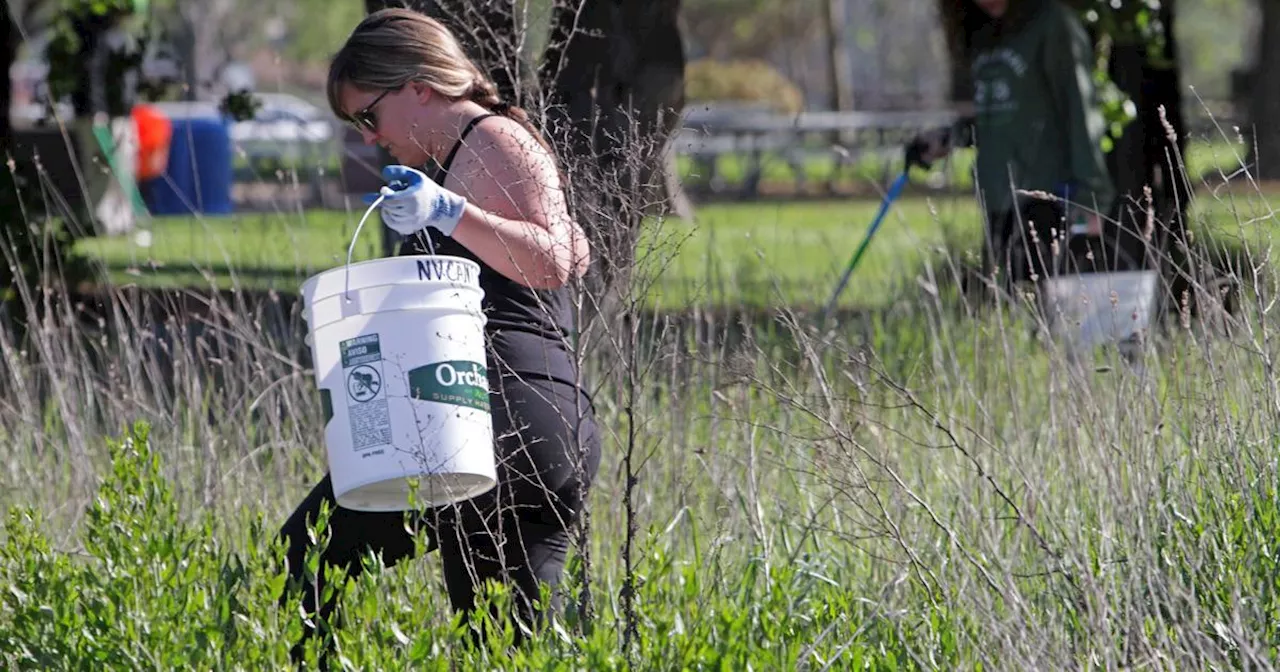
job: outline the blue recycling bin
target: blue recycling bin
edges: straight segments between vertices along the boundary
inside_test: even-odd
[[[232,213],[234,209],[231,193],[233,178],[233,159],[229,120],[221,117],[173,118],[173,130],[166,173],[141,185],[147,207],[153,215],[215,215]]]

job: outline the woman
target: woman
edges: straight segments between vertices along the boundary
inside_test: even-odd
[[[976,181],[987,224],[984,272],[989,277],[996,262],[1004,266],[1005,279],[1018,280],[1043,273],[1054,251],[1048,243],[1052,229],[1087,241],[1103,234],[1103,215],[1110,212],[1115,197],[1101,145],[1105,129],[1092,82],[1093,50],[1088,36],[1075,12],[1058,0],[960,0],[945,4],[950,34],[959,38],[960,57],[971,64],[973,115],[954,128],[925,134],[908,146],[908,157],[926,166],[947,154],[952,146],[976,145]],[[1039,191],[1070,200],[1069,212],[1060,201],[1017,195],[1016,190]]]
[[[451,605],[463,613],[472,607],[479,584],[491,578],[511,584],[517,597],[517,617],[532,626],[540,585],[560,582],[569,545],[568,527],[576,520],[600,460],[600,440],[590,400],[582,388],[568,339],[572,326],[568,285],[587,270],[590,250],[582,231],[568,214],[555,159],[522,111],[498,100],[494,86],[462,51],[456,39],[437,21],[408,9],[383,9],[364,18],[332,61],[327,86],[331,109],[358,129],[366,142],[382,144],[402,165],[388,167],[383,175],[399,185],[382,205],[384,221],[407,238],[400,253],[460,256],[480,263],[499,486],[479,498],[415,516],[429,533],[429,550],[439,549]],[[368,513],[336,508],[330,479],[326,475],[284,525],[290,573],[300,584],[308,542],[305,526],[316,518],[321,502],[329,501],[331,539],[323,562],[358,573],[363,552],[377,551],[388,566],[414,552],[403,513]],[[431,177],[410,166],[425,166],[431,160],[440,167]]]

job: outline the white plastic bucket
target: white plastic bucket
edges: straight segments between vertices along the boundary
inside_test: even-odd
[[[362,511],[393,511],[409,509],[411,478],[419,482],[413,501],[423,508],[459,502],[483,493],[497,484],[488,385],[479,265],[458,257],[421,255],[386,258],[343,266],[311,277],[301,287],[316,380],[326,412],[325,439],[333,488],[339,506]]]
[[[1061,338],[1069,349],[1081,353],[1105,342],[1124,342],[1144,333],[1149,326],[1156,297],[1158,274],[1154,271],[1124,271],[1104,273],[1088,273],[1058,276],[1048,279],[1045,284],[1042,299],[1051,331]]]

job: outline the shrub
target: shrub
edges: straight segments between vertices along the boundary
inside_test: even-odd
[[[41,515],[31,507],[13,507],[0,534],[0,580],[7,588],[0,596],[0,667],[12,669],[218,669],[280,665],[287,662],[288,635],[299,632],[272,608],[279,580],[272,581],[269,558],[261,549],[262,526],[251,525],[243,541],[251,553],[243,561],[227,551],[228,540],[218,538],[208,518],[194,523],[183,522],[172,488],[161,474],[158,456],[149,446],[147,426],[137,424],[122,440],[110,442],[113,466],[87,509],[79,553],[56,548],[45,534]]]
[[[802,110],[804,106],[803,95],[799,87],[766,62],[751,59],[723,61],[701,59],[688,63],[685,73],[685,87],[686,97],[689,102],[722,102],[729,101],[759,104],[779,112],[793,114]]]
[[[299,599],[278,600],[286,581],[280,561],[284,551],[258,513],[241,512],[235,524],[218,524],[209,512],[184,513],[145,423],[137,423],[119,440],[109,441],[110,464],[68,549],[55,543],[46,531],[50,524],[34,506],[12,506],[0,527],[0,669],[284,669],[290,665],[289,650],[303,630]],[[921,649],[938,660],[955,661],[955,629],[967,627],[941,607],[892,618],[846,589],[848,569],[832,557],[803,554],[794,562],[771,565],[753,551],[742,556],[717,549],[682,557],[669,533],[651,529],[642,542],[650,549],[637,562],[635,655],[666,662],[666,669],[792,669],[807,661],[851,660],[859,669],[897,669]],[[423,577],[421,563],[385,574],[371,556],[365,559],[367,571],[350,584],[332,638],[335,669],[623,670],[628,665],[618,645],[624,621],[608,603],[590,633],[571,622],[540,630],[524,647],[513,647],[514,623],[490,614],[491,606],[501,613],[510,593],[498,585],[485,586],[469,626],[450,613],[434,580]],[[321,641],[306,644],[306,669],[315,669]],[[328,540],[325,514],[311,530],[322,547]],[[317,572],[319,552],[315,548],[305,560],[309,577]]]

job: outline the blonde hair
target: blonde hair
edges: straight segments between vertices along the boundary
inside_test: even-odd
[[[331,62],[327,83],[327,96],[332,111],[340,118],[346,117],[340,102],[341,86],[349,85],[368,91],[394,90],[416,81],[425,84],[452,100],[468,99],[489,110],[519,122],[545,147],[550,148],[522,109],[502,100],[493,81],[483,74],[462,48],[455,36],[440,22],[419,12],[403,8],[387,8],[369,14],[357,26]]]

